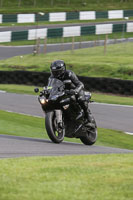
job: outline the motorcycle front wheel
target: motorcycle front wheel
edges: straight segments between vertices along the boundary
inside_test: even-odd
[[[61,143],[64,139],[65,131],[63,128],[62,131],[59,131],[57,128],[57,122],[54,110],[53,112],[50,112],[46,114],[45,121],[46,130],[49,137],[54,143]]]

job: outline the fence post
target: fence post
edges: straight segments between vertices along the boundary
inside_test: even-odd
[[[61,51],[65,50],[64,49],[64,37],[62,37],[61,40],[62,40],[61,43]]]
[[[81,48],[82,40],[82,36],[80,36],[79,46],[79,50]]]
[[[3,4],[3,0],[0,0],[0,6],[2,9]]]
[[[36,51],[37,54],[39,54],[40,50],[40,38],[37,38]]]
[[[94,47],[98,46],[97,45],[97,40],[95,39],[94,43]]]
[[[18,7],[22,6],[21,5],[21,0],[18,0]]]
[[[34,8],[36,5],[36,0],[34,0]]]
[[[47,52],[47,37],[45,37],[44,40],[44,54],[48,53]]]
[[[104,47],[104,55],[106,55],[107,49],[107,45],[108,35],[105,36]]]
[[[74,53],[74,39],[75,39],[73,35],[72,40],[72,53]]]
[[[54,0],[51,0],[51,6],[53,6],[54,2]]]
[[[114,35],[114,42],[116,45],[117,41],[117,35]]]
[[[70,0],[67,0],[67,4],[70,5]]]

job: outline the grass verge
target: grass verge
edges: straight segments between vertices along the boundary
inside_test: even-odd
[[[116,104],[125,105],[129,105],[133,106],[133,98],[132,96],[128,97],[130,96],[122,96],[110,94],[96,93],[92,93],[92,100],[95,100],[93,101],[101,103]]]
[[[0,160],[0,164],[1,168],[0,173],[0,199],[3,200],[31,200],[29,199],[38,200],[36,199],[43,200],[43,199],[50,200],[69,200],[67,199],[74,200],[101,200],[105,199],[112,200],[116,200],[120,199],[125,200],[131,200],[133,195],[133,185],[132,187],[133,179],[132,167],[133,165],[133,158],[132,154],[113,154],[111,155],[95,155],[54,157],[42,157],[26,158],[8,159]]]
[[[98,93],[96,93],[92,92],[92,100],[96,101],[94,102],[105,103],[117,104],[126,105],[132,105],[133,107],[133,100],[132,96],[122,96],[110,94]],[[36,92],[35,94],[34,89],[36,86],[17,85],[11,84],[0,84],[0,90],[2,90],[8,92],[24,94],[27,94],[36,95]],[[40,88],[40,92],[42,89],[43,88]]]
[[[128,9],[130,10],[133,6],[133,2],[131,1],[123,1],[117,0],[113,1],[103,0],[84,0],[86,1],[78,0],[70,0],[72,1],[67,0],[61,1],[63,0],[49,0],[51,1],[43,0],[30,1],[22,0],[24,1],[8,0],[3,0],[5,1],[1,1],[1,5],[0,10],[1,13],[29,13],[45,12],[53,12],[70,11],[74,11],[87,10],[91,11],[95,10],[99,11],[111,10]]]
[[[0,111],[0,117],[1,115],[0,124],[0,134],[4,134],[11,135],[28,137],[39,138],[45,138],[47,139],[48,137],[46,133],[44,119],[31,116],[27,116],[19,114],[6,112],[7,111]],[[96,145],[105,146],[115,147],[127,149],[133,149],[133,136],[131,135],[124,134],[123,132],[119,131],[112,130],[100,128],[98,128],[98,138],[96,144]],[[80,142],[80,140],[78,139],[65,138],[65,141],[76,142]]]
[[[105,77],[127,79],[133,80],[133,58],[132,54],[133,50],[133,43],[123,43],[121,44],[116,44],[107,46],[107,52],[105,56],[104,51],[104,47],[102,46],[90,48],[76,50],[72,53],[71,51],[66,51],[50,53],[46,54],[47,55],[40,54],[36,56],[30,55],[19,56],[0,61],[0,70],[20,70],[41,71],[45,71],[49,72],[49,67],[52,61],[55,60],[61,59],[65,61],[68,69],[72,69],[75,73],[81,76],[100,77]]]

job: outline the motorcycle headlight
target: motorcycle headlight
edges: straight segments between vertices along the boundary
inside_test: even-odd
[[[43,104],[44,104],[49,101],[46,99],[42,99],[44,98],[40,99],[40,103]]]

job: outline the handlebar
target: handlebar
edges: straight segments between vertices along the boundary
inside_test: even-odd
[[[65,90],[65,93],[68,95],[75,95],[75,90],[71,89],[69,90]]]

